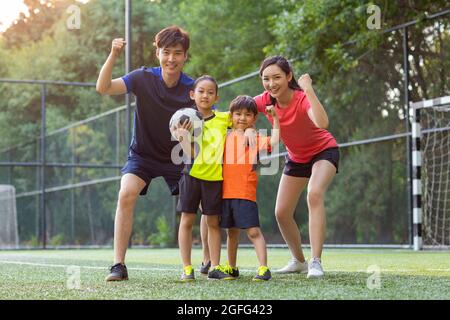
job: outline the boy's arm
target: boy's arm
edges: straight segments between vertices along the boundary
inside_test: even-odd
[[[280,135],[280,125],[278,116],[275,110],[273,105],[266,107],[266,113],[268,114],[272,117],[273,121],[273,127],[271,136],[270,141],[270,146],[272,147],[279,143]]]
[[[195,156],[194,143],[189,141],[189,131],[188,134],[180,134],[178,140],[181,146],[184,153],[184,154],[189,155],[190,153],[190,156],[192,159],[196,157]]]
[[[183,124],[179,124],[178,127],[175,127],[171,129],[173,134],[178,140],[182,148],[184,154],[189,155],[190,155],[192,159],[195,158],[195,154],[194,145],[193,141],[190,141],[190,129],[192,126],[191,121],[190,123],[187,119]]]
[[[101,69],[96,85],[96,89],[100,94],[105,95],[116,95],[123,94],[127,93],[127,88],[125,83],[122,78],[117,78],[112,81],[112,73],[113,67],[116,61],[123,49],[126,43],[122,38],[113,39],[111,51],[106,61]]]

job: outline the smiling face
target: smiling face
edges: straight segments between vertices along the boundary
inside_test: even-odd
[[[253,126],[256,121],[256,115],[251,111],[245,108],[241,108],[236,110],[231,113],[231,117],[233,128],[234,129],[240,130],[244,130],[244,131],[248,128]]]
[[[279,66],[275,64],[271,64],[264,69],[262,73],[262,81],[264,89],[270,93],[273,98],[278,99],[287,93],[288,93],[289,89],[288,85],[290,80],[292,79],[292,73],[286,74]]]
[[[162,68],[162,72],[166,75],[171,76],[175,76],[180,74],[182,70],[187,59],[187,53],[179,42],[178,44],[161,48],[157,48],[156,54]]]
[[[191,99],[193,99],[198,109],[202,114],[210,112],[214,103],[218,101],[216,85],[213,81],[206,79],[198,82],[195,87],[194,91],[190,92]]]

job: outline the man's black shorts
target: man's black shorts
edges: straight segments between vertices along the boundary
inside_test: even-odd
[[[222,185],[223,181],[209,181],[198,179],[187,174],[183,174],[179,182],[179,187],[180,193],[177,208],[177,212],[196,213],[199,207],[199,203],[201,202],[202,208],[202,213],[206,215],[220,215],[222,210]]]
[[[332,147],[334,148],[329,148],[317,154],[312,158],[310,162],[306,163],[298,163],[293,161],[286,155],[285,167],[283,172],[285,175],[297,177],[303,177],[307,178],[311,177],[313,164],[320,160],[326,160],[333,164],[336,169],[336,173],[338,173],[339,161],[339,147]]]
[[[221,220],[220,224],[221,228],[234,228],[247,229],[260,226],[259,219],[259,215],[258,210],[257,203],[253,201],[242,199],[223,199],[222,204],[222,211]]]
[[[129,173],[133,174],[145,181],[146,185],[141,191],[139,195],[145,195],[152,179],[158,177],[162,176],[165,180],[169,188],[172,195],[178,195],[179,193],[178,183],[180,179],[183,165],[176,165],[171,162],[163,163],[145,158],[142,157],[136,154],[130,154],[127,161],[121,171],[122,175]]]

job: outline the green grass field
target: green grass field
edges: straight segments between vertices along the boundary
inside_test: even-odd
[[[242,276],[236,281],[209,281],[197,272],[201,257],[200,249],[193,250],[193,261],[196,267],[196,281],[191,283],[182,283],[178,280],[181,273],[181,265],[178,249],[130,249],[127,254],[127,262],[130,280],[125,282],[106,283],[104,279],[108,272],[107,268],[112,262],[112,249],[25,251],[0,251],[0,299],[167,299],[171,300],[210,299],[241,299],[245,300],[276,299],[296,300],[301,299],[450,299],[450,252],[414,252],[409,250],[325,249],[322,259],[326,275],[324,279],[316,280],[307,279],[305,274],[285,275],[274,275],[272,280],[264,283],[251,281],[256,269],[256,256],[251,248],[242,248],[239,252],[238,260]],[[273,270],[284,265],[290,257],[287,249],[268,249],[269,266]],[[69,266],[80,266],[79,288],[71,289],[74,277],[68,271]],[[376,281],[371,281],[378,275],[372,271],[368,272],[369,266],[377,266],[380,272],[378,286]],[[221,256],[225,262],[224,249]]]

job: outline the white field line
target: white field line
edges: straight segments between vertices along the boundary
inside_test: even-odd
[[[66,264],[68,265],[60,264],[56,264],[38,263],[30,262],[16,261],[4,260],[0,260],[0,263],[6,264],[23,265],[42,267],[59,268],[65,268],[73,266],[79,266],[80,268],[89,269],[104,270],[108,270],[108,267],[92,266],[81,266],[73,264]],[[179,268],[158,268],[154,267],[148,268],[129,268],[127,267],[128,270],[147,271],[175,271],[181,269]]]
[[[6,264],[21,265],[35,266],[39,267],[62,268],[67,268],[73,266],[77,266],[73,264],[55,264],[39,263],[19,261],[5,260],[0,260],[0,263]],[[438,269],[440,268],[415,269],[386,269],[380,268],[380,272],[399,272],[403,273],[423,271],[431,272],[435,271],[442,272],[450,272],[450,268]],[[144,268],[132,267],[128,267],[127,270],[144,271],[178,271],[182,268],[166,268],[150,267]],[[324,271],[333,272],[352,272],[367,273],[367,270],[362,270],[364,269],[353,271],[355,270],[333,269],[327,269],[325,266]],[[81,268],[87,269],[104,270],[108,270],[108,267],[92,266],[79,266]],[[254,269],[241,269],[240,267],[239,271],[250,272],[254,272]]]

